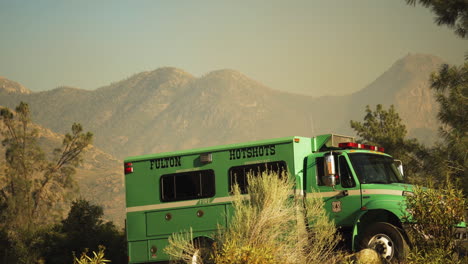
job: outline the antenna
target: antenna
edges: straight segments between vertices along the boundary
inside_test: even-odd
[[[315,128],[312,113],[309,117],[310,130],[312,134],[312,136],[315,135]]]

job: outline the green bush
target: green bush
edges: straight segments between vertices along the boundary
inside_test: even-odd
[[[457,243],[455,239],[456,225],[463,221],[466,203],[461,190],[456,189],[453,185],[447,183],[438,188],[433,186],[429,188],[414,187],[412,196],[408,196],[406,200],[407,212],[405,219],[407,224],[407,232],[413,245],[413,249],[408,258],[408,263],[441,263],[445,262],[456,263],[460,261],[457,254]]]

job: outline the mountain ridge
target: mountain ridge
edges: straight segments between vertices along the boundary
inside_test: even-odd
[[[12,93],[29,94],[33,92],[31,91],[22,85],[17,82],[10,80],[4,77],[0,76],[0,92]]]
[[[430,86],[430,77],[431,73],[439,69],[441,65],[445,63],[442,59],[436,56],[424,54],[409,54],[398,60],[386,71],[375,80],[363,89],[357,92],[352,95],[353,100],[357,100],[362,97],[370,98],[377,103],[387,101],[386,106],[393,104],[414,137],[418,137],[426,141],[433,142],[436,135],[436,129],[439,125],[436,115],[438,111],[438,106]],[[423,134],[415,133],[414,130],[419,130]],[[387,84],[382,88],[382,83]],[[376,93],[377,89],[381,93]]]
[[[11,98],[9,107],[21,100],[30,102],[33,114],[37,122],[59,133],[64,133],[68,127],[64,123],[80,122],[88,129],[96,132],[96,144],[108,152],[120,158],[150,152],[168,151],[183,148],[201,147],[213,144],[233,143],[251,139],[256,139],[296,134],[306,136],[333,131],[349,134],[354,132],[349,128],[349,120],[361,120],[365,105],[381,104],[388,106],[394,104],[410,131],[436,126],[434,99],[428,85],[429,72],[436,70],[443,60],[435,56],[424,54],[408,54],[391,65],[389,69],[364,88],[350,95],[315,97],[276,90],[270,88],[236,70],[223,69],[210,72],[200,77],[195,77],[181,69],[170,67],[165,67],[135,74],[128,78],[94,90],[86,90],[69,87],[60,87],[53,90],[29,94],[9,93],[1,96]],[[209,143],[204,139],[204,135],[212,133],[216,131]],[[158,138],[172,138],[171,143],[158,141]],[[7,100],[0,100],[0,104],[8,104]],[[284,126],[274,126],[281,121]]]

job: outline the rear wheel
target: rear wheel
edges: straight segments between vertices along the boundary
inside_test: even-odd
[[[212,264],[214,263],[212,259],[212,250],[213,242],[211,239],[207,238],[198,238],[193,241],[194,245],[195,251],[192,256],[191,263],[192,264]]]
[[[399,261],[404,259],[408,251],[408,247],[406,242],[403,236],[398,229],[398,228],[388,223],[382,222],[378,222],[373,224],[365,230],[362,236],[360,243],[360,248],[370,248],[376,250],[379,255],[384,259],[388,261],[397,260]]]

